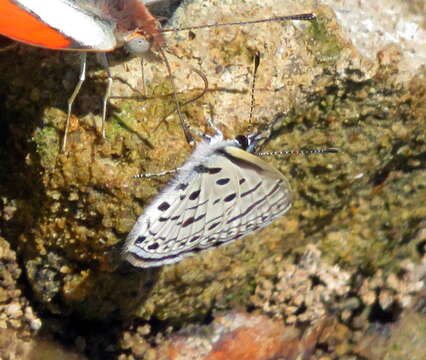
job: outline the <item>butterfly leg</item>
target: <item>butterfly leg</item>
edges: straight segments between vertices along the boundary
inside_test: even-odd
[[[169,74],[172,87],[174,100],[176,104],[176,109],[180,122],[183,131],[187,142],[190,145],[194,145],[194,139],[190,131],[190,125],[187,121],[183,116],[180,109],[180,104],[177,97],[177,92],[174,79],[173,76],[169,62],[164,52],[160,47],[159,49],[158,49],[161,55],[163,61],[166,66],[168,74]]]
[[[74,101],[80,90],[82,85],[86,77],[86,73],[87,53],[83,51],[80,55],[80,73],[78,82],[71,95],[68,99],[67,118],[66,123],[65,130],[62,143],[62,152],[65,152],[67,141],[67,137],[69,129],[71,115],[72,113],[72,108]]]
[[[216,125],[214,122],[213,117],[212,117],[207,120],[208,121],[208,125],[214,130],[216,136],[222,136],[223,138],[223,134],[220,130]]]
[[[180,168],[175,168],[177,169],[169,170],[157,173],[152,173],[138,174],[133,176],[133,178],[147,178],[156,177],[160,177],[168,175],[177,173],[178,172]]]
[[[12,42],[14,43],[5,46],[1,48],[0,47],[0,52],[5,52],[15,49],[18,45],[18,43],[16,42]]]
[[[223,140],[223,134],[220,130],[216,125],[214,121],[214,112],[213,107],[210,103],[209,107],[210,109],[210,118],[207,119],[208,124],[213,130],[215,132],[215,136],[220,136]]]
[[[106,120],[107,106],[111,93],[111,89],[113,80],[110,71],[107,57],[105,53],[98,53],[98,58],[100,62],[104,68],[107,74],[107,87],[103,98],[102,107],[102,128],[101,130],[102,138],[106,138]]]
[[[146,85],[145,78],[144,63],[144,59],[145,58],[141,57],[141,70],[142,88],[142,94],[145,98],[146,94]]]

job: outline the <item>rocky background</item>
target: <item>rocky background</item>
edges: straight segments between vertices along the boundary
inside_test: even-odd
[[[0,193],[1,197],[0,258],[0,357],[6,359],[324,359],[426,359],[425,283],[426,267],[426,8],[424,1],[387,0],[377,3],[366,1],[184,0],[164,28],[250,20],[311,11],[317,14],[316,22],[283,22],[167,33],[168,56],[182,104],[203,92],[204,84],[193,68],[205,73],[210,86],[204,96],[182,108],[192,126],[204,132],[212,110],[217,125],[230,137],[276,121],[267,150],[338,147],[340,154],[267,159],[288,177],[295,195],[294,207],[280,220],[256,234],[173,265],[142,271],[121,263],[118,255],[125,237],[149,201],[169,179],[132,180],[133,174],[171,169],[182,163],[190,153],[175,114],[170,82],[164,64],[154,58],[145,61],[146,90],[144,94],[139,59],[130,59],[122,50],[111,54],[114,99],[109,108],[106,142],[99,138],[101,96],[105,86],[105,74],[91,56],[88,79],[76,101],[67,153],[59,153],[66,116],[66,99],[78,76],[78,55],[20,46],[10,48],[7,40],[1,38],[0,67]],[[256,52],[262,53],[256,81],[254,124],[249,123],[253,58]]]

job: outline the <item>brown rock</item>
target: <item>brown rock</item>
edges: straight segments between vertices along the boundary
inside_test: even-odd
[[[158,349],[158,359],[168,358],[175,360],[191,359],[204,360],[264,360],[282,358],[288,360],[308,357],[312,354],[323,329],[325,322],[320,322],[308,332],[304,333],[292,326],[285,326],[281,321],[273,320],[263,315],[257,315],[242,313],[227,313],[216,318],[212,324],[205,327],[195,327],[185,330],[180,334],[175,335]]]

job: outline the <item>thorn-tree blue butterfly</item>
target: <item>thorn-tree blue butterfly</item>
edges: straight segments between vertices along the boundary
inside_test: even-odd
[[[199,143],[193,153],[183,166],[177,169],[156,174],[139,175],[135,177],[148,177],[176,173],[175,177],[145,210],[139,218],[127,238],[123,251],[123,257],[135,266],[145,268],[175,263],[186,257],[223,245],[240,238],[266,226],[291,209],[292,201],[291,187],[285,177],[276,169],[256,155],[279,155],[295,153],[313,153],[336,152],[336,149],[330,149],[292,152],[256,153],[256,148],[264,137],[261,133],[256,133],[246,136],[241,135],[226,141],[222,133],[211,123],[215,136],[203,135],[204,140]],[[259,61],[256,57],[255,70]],[[253,108],[253,90],[252,92],[252,110]]]

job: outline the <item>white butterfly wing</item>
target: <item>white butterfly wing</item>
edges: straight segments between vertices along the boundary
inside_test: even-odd
[[[268,225],[278,217],[288,211],[291,206],[291,195],[290,186],[281,173],[258,157],[239,148],[227,146],[222,153],[226,159],[223,166],[225,174],[230,174],[230,182],[221,186],[226,178],[222,177],[216,180],[214,189],[218,191],[208,211],[211,214],[218,213],[220,217],[211,217],[206,222],[204,239],[203,243],[210,246],[218,246],[241,237]]]
[[[127,238],[123,256],[136,267],[150,267],[173,263],[198,252],[222,245],[243,236],[267,225],[291,208],[291,199],[290,186],[281,173],[258,157],[234,146],[227,146],[210,156],[204,164],[195,166],[189,179],[181,179],[165,189],[138,220]]]
[[[24,9],[38,18],[45,24],[51,28],[56,30],[69,40],[70,44],[65,47],[68,49],[110,51],[116,47],[116,39],[114,33],[114,23],[105,19],[101,20],[95,17],[93,13],[82,7],[88,1],[76,3],[76,1],[64,0],[45,0],[41,1],[27,0],[14,1],[19,7]],[[43,37],[40,37],[37,31],[33,31],[32,38],[27,37],[21,38],[14,37],[16,40],[25,42],[33,45],[37,44],[42,47],[64,49],[64,45],[52,46],[47,46]]]

